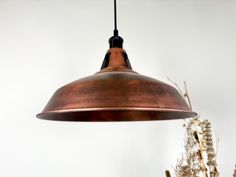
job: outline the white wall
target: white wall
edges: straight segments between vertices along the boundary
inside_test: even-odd
[[[7,177],[163,177],[165,169],[171,169],[183,150],[183,120],[176,121],[121,123],[70,123],[45,121],[36,119],[35,115],[41,111],[50,97],[57,88],[69,82],[94,73],[99,70],[108,46],[107,40],[112,35],[113,21],[113,8],[112,0],[37,0],[0,0],[0,149],[0,177]],[[184,80],[188,82],[189,90],[195,110],[211,121],[220,138],[218,154],[218,160],[221,176],[231,176],[236,159],[236,131],[235,127],[236,73],[236,1],[231,0],[118,0],[118,24],[121,36],[125,39],[124,47],[127,51],[133,68],[140,73],[168,82],[166,76],[180,83]]]

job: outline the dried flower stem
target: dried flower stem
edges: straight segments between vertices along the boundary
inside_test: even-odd
[[[170,173],[167,169],[165,172],[166,176],[167,177],[171,177]]]
[[[236,166],[235,164],[234,174],[233,172],[233,177],[236,177]]]
[[[192,110],[192,106],[190,98],[187,87],[187,85],[186,81],[184,81],[185,91],[184,97],[186,97],[187,98],[190,109]]]
[[[184,92],[180,89],[179,85],[168,77],[167,78],[168,80],[174,84],[179,92],[182,96],[183,98],[187,98],[187,101],[190,108],[192,111],[192,106],[190,98],[187,87],[187,85],[186,81],[184,81],[185,93],[182,93]]]
[[[184,95],[178,84],[170,79],[168,76],[167,79],[175,85],[180,94],[184,97]]]
[[[197,138],[199,141],[198,140],[199,145],[200,159],[200,164],[201,162],[200,167],[201,165],[202,172],[204,176],[204,177],[208,177],[207,169],[205,165],[204,155],[204,151],[203,146],[199,133],[199,131],[196,131],[196,134]],[[194,123],[196,127],[200,125],[198,125],[197,126],[197,120],[195,120]],[[198,123],[199,124],[199,121]]]

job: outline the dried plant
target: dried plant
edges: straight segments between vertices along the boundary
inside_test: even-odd
[[[176,177],[218,177],[219,173],[217,169],[216,155],[212,138],[211,123],[207,120],[201,120],[197,117],[194,117],[187,122],[185,126],[186,128],[185,148],[185,152],[182,156],[177,162],[175,170]],[[185,98],[188,103],[190,108],[192,109],[190,98],[188,93],[186,81],[185,83],[184,81],[185,93],[183,93],[177,83],[172,81],[168,78],[177,88],[182,96]]]
[[[186,129],[185,142],[185,150],[184,154],[182,154],[181,158],[177,160],[177,163],[175,167],[175,176],[178,177],[219,177],[219,173],[217,168],[216,157],[216,152],[214,146],[215,143],[213,141],[211,127],[211,123],[207,120],[201,120],[197,117],[189,120],[185,125]],[[236,165],[233,173],[233,177],[236,177]],[[169,173],[166,177],[171,177]]]
[[[219,177],[219,173],[217,167],[216,157],[216,153],[212,136],[211,123],[207,120],[200,120],[199,117],[194,117],[187,122],[183,127],[186,127],[185,144],[185,152],[180,159],[178,159],[175,167],[175,171],[176,177]],[[187,85],[185,81],[184,82],[185,93],[181,90],[177,83],[168,78],[177,88],[181,95],[185,98],[189,105],[190,109],[192,109],[192,106],[187,88]],[[170,172],[166,170],[166,177],[171,177]],[[236,177],[236,165],[233,173],[233,177]],[[218,138],[217,140],[217,146],[218,144]]]
[[[199,177],[203,176],[204,177],[218,177],[219,175],[217,168],[216,158],[216,154],[214,150],[213,143],[212,139],[211,126],[210,122],[207,120],[202,121],[197,118],[193,118],[187,123],[186,127],[186,131],[185,152],[185,156],[182,156],[181,160],[182,164],[177,163],[176,168],[176,176],[178,177],[182,177],[180,173],[178,172],[180,168],[181,169],[188,169],[188,176]],[[183,170],[182,171],[183,174]]]
[[[233,172],[233,177],[236,177],[236,166],[235,164],[234,174]]]

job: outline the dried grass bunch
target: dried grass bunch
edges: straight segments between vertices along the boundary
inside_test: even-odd
[[[219,177],[219,172],[218,172],[216,159],[217,155],[216,151],[213,144],[218,144],[218,138],[215,143],[213,141],[212,135],[211,124],[208,120],[200,120],[199,117],[194,117],[185,123],[184,127],[186,127],[185,144],[185,153],[182,154],[181,158],[177,160],[177,163],[175,167],[175,171],[176,177]],[[184,97],[189,104],[189,106],[192,110],[192,106],[190,100],[189,94],[188,94],[186,82],[184,82],[185,90],[184,94],[178,85],[178,84],[174,82],[168,78],[177,88],[182,96]],[[166,177],[171,177],[170,172],[166,170]],[[233,176],[236,177],[236,165]]]
[[[216,156],[216,155],[213,144],[211,129],[211,125],[209,121],[208,120],[204,120],[202,121],[197,118],[193,118],[187,123],[186,128],[185,154],[183,154],[181,158],[177,161],[177,164],[175,169],[176,175],[178,177],[218,177],[219,173],[217,169]]]

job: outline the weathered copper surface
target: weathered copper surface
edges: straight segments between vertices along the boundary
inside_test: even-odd
[[[111,48],[105,57],[101,71],[91,76],[80,79],[62,87],[57,90],[48,103],[42,113],[37,115],[38,118],[52,120],[75,121],[132,121],[155,120],[160,120],[177,119],[191,117],[197,114],[191,111],[183,98],[175,88],[155,79],[141,75],[133,71],[126,54],[124,50],[120,48]]]

